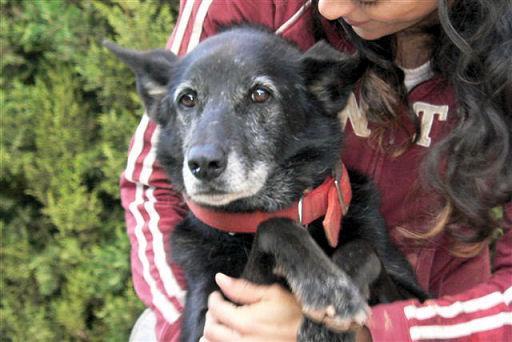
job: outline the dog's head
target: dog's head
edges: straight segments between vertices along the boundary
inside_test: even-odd
[[[231,29],[206,40],[181,59],[165,49],[140,52],[124,49],[109,43],[104,44],[133,70],[137,79],[137,88],[149,116],[159,124],[158,160],[168,173],[173,183],[194,201],[210,206],[229,207],[239,210],[263,209],[274,210],[286,205],[297,198],[305,189],[321,182],[339,156],[341,133],[336,114],[344,107],[351,89],[362,73],[359,61],[335,50],[325,43],[319,43],[303,54],[294,46],[280,37],[260,29],[246,27]]]

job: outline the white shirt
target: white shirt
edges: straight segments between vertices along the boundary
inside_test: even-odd
[[[404,83],[406,88],[408,92],[416,86],[421,83],[429,79],[433,76],[433,72],[431,66],[431,62],[427,60],[427,62],[420,66],[416,68],[410,69],[408,68],[400,67],[405,74]]]

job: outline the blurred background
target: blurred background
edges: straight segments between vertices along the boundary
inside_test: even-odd
[[[107,38],[126,47],[141,49],[163,47],[173,27],[179,1],[135,0],[0,0],[1,84],[0,100],[1,120],[1,192],[0,196],[1,232],[0,252],[1,264],[0,341],[126,341],[132,325],[144,308],[134,293],[130,277],[129,249],[119,197],[118,181],[125,164],[127,147],[143,111],[135,91],[134,78],[128,70],[100,45],[103,38]]]

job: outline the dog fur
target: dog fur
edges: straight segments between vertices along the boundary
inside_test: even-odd
[[[227,212],[273,211],[285,208],[300,198],[304,191],[319,185],[332,171],[340,155],[342,133],[337,114],[345,105],[353,86],[364,70],[362,63],[357,58],[345,55],[320,42],[303,54],[294,45],[263,29],[251,27],[236,27],[207,39],[186,56],[179,58],[164,49],[141,52],[124,49],[109,43],[104,44],[133,70],[137,78],[137,87],[148,114],[159,123],[160,131],[156,156],[176,188],[195,202]],[[339,247],[333,248],[328,245],[320,220],[313,222],[307,230],[288,219],[271,219],[261,224],[256,234],[229,234],[209,227],[190,214],[176,228],[172,235],[172,257],[184,270],[188,286],[181,341],[197,341],[202,334],[208,294],[218,289],[214,281],[217,272],[263,284],[281,283],[297,296],[306,314],[298,338],[303,341],[344,341],[353,339],[353,332],[337,333],[353,323],[363,324],[367,314],[367,305],[411,297],[425,298],[406,260],[390,242],[384,222],[378,211],[380,201],[372,185],[363,175],[350,171],[353,199],[343,221]],[[310,313],[316,313],[330,321],[330,330]]]

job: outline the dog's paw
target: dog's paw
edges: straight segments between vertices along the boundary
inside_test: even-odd
[[[351,330],[363,325],[367,321],[370,310],[368,305],[358,289],[348,277],[344,276],[320,277],[315,279],[311,279],[299,288],[296,294],[302,305],[304,315],[314,321],[324,325],[333,331],[340,332]]]

